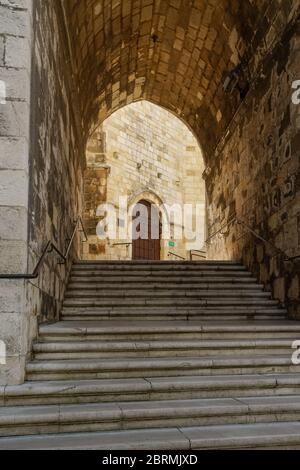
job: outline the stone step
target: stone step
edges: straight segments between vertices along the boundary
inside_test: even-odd
[[[205,297],[200,295],[181,297],[174,296],[172,297],[159,297],[155,298],[149,294],[149,298],[145,297],[137,298],[137,296],[132,296],[111,298],[111,296],[106,297],[78,298],[66,298],[64,302],[64,307],[100,307],[109,306],[113,307],[136,306],[140,307],[144,306],[163,307],[161,306],[180,307],[190,306],[199,307],[217,307],[221,309],[224,307],[233,307],[238,306],[259,308],[260,307],[278,307],[278,301],[265,298],[249,297],[243,297],[225,298],[220,296],[220,298],[210,297],[209,296]]]
[[[84,359],[42,361],[35,361],[27,364],[27,379],[32,381],[37,380],[66,380],[107,378],[131,378],[135,377],[139,378],[148,376],[157,377],[184,376],[193,375],[252,374],[259,373],[300,372],[300,366],[293,365],[291,360],[292,354],[287,355],[273,356],[251,356],[245,357],[237,355],[234,357],[190,357],[178,358],[174,357],[162,358],[132,358],[104,359]]]
[[[184,429],[194,435],[197,447],[209,445],[203,429],[232,428],[233,424],[244,429],[245,443],[249,441],[252,430],[247,426],[252,422],[274,423],[300,419],[300,366],[292,365],[292,343],[300,337],[300,323],[281,321],[287,313],[241,264],[229,262],[156,262],[79,262],[73,267],[62,313],[63,322],[41,326],[39,339],[33,346],[34,360],[27,365],[26,375],[29,381],[22,385],[0,388],[0,435],[33,434],[31,445],[63,446],[82,449],[99,445],[111,449],[116,442],[118,446],[136,446],[132,436],[139,436],[141,446],[149,446],[144,437],[150,432],[153,436],[152,444],[157,441],[162,429],[167,449],[180,448],[177,431],[185,440]],[[23,438],[0,439],[0,449],[3,442],[12,446],[27,440]],[[235,430],[228,436],[235,438]],[[47,434],[39,438],[34,434]]]
[[[244,277],[251,278],[252,274],[243,267],[230,267],[224,268],[222,267],[218,268],[214,266],[212,267],[200,268],[196,266],[192,269],[173,267],[173,268],[147,269],[143,267],[139,269],[136,267],[130,269],[120,268],[99,268],[93,267],[82,269],[72,269],[71,274],[72,277],[97,277],[102,276],[102,278],[108,278],[112,276],[116,277],[121,276],[141,276],[147,278],[154,278],[164,276],[167,274],[173,277],[198,277],[211,278],[215,276],[222,277],[232,277],[237,279]]]
[[[78,260],[73,263],[73,267],[91,266],[89,265],[104,266],[106,265],[111,266],[122,266],[120,267],[128,266],[139,266],[144,265],[157,266],[195,266],[216,265],[220,266],[224,265],[227,266],[236,265],[243,266],[240,261],[236,260],[203,260],[199,261],[193,260],[194,261],[186,260],[188,261],[158,260],[107,260]]]
[[[215,426],[202,426],[171,428],[128,430],[85,433],[77,433],[50,435],[0,438],[0,450],[108,450],[154,450],[158,451],[199,450],[242,449],[298,449],[300,445],[300,421],[290,421],[290,422],[223,425]]]
[[[0,387],[0,406],[20,406],[57,404],[96,403],[123,401],[157,400],[240,397],[245,396],[267,396],[300,395],[300,374],[281,373],[277,374],[212,375],[167,377],[156,377],[111,379],[69,380],[26,382],[20,385]]]
[[[97,307],[92,305],[78,305],[74,304],[75,305],[65,306],[62,311],[61,319],[74,321],[75,320],[84,320],[88,321],[99,320],[113,320],[118,321],[122,320],[135,321],[166,321],[170,320],[187,321],[215,321],[213,322],[225,321],[244,320],[242,321],[258,320],[267,321],[265,320],[284,319],[287,311],[272,307],[253,308],[237,306],[231,310],[225,307],[206,308],[202,307],[196,308],[192,306],[184,306],[180,309],[164,306],[166,307],[131,307],[125,304],[125,306],[111,306],[109,305]]]
[[[56,405],[0,408],[0,436],[8,436],[86,432],[112,430],[141,429],[193,426],[206,426],[228,424],[266,423],[274,421],[282,422],[300,419],[300,397],[294,396],[275,397],[266,397],[217,398],[186,400],[171,400],[128,402],[100,403],[73,405]]]
[[[212,322],[240,320],[244,321],[255,320],[259,320],[263,321],[268,320],[280,319],[284,320],[287,314],[286,310],[272,307],[272,308],[261,307],[261,308],[255,306],[242,308],[238,306],[232,307],[217,307],[213,308],[209,307],[190,307],[186,308],[182,307],[178,309],[176,307],[152,307],[148,306],[142,307],[117,307],[113,306],[107,307],[69,307],[65,306],[62,311],[61,320],[80,321],[110,320],[115,321],[126,320],[131,322],[143,320],[144,323],[150,321],[166,321],[170,320],[175,321],[212,321]]]
[[[202,270],[196,269],[188,271],[187,269],[176,269],[164,271],[160,270],[142,269],[137,270],[113,269],[112,270],[94,269],[79,270],[72,268],[70,276],[71,279],[76,278],[80,279],[99,278],[103,280],[108,279],[120,279],[124,278],[128,280],[139,278],[143,280],[147,280],[151,279],[155,280],[163,278],[166,280],[165,274],[167,273],[169,278],[173,280],[182,279],[204,279],[211,280],[215,278],[219,278],[236,280],[245,279],[256,280],[252,273],[244,269],[240,270],[229,270],[215,269]]]
[[[85,341],[49,342],[45,343],[41,342],[35,343],[33,347],[34,358],[39,361],[44,360],[58,360],[99,358],[150,357],[199,357],[218,356],[223,357],[227,356],[262,355],[286,355],[292,352],[292,345],[293,341],[290,339],[282,339],[240,340],[233,339],[231,340],[181,340],[169,341],[165,340],[157,341],[116,341]]]
[[[236,284],[242,285],[247,284],[257,285],[259,284],[255,278],[250,276],[250,274],[242,272],[236,275],[230,272],[221,274],[217,273],[209,273],[205,274],[197,273],[190,273],[187,275],[169,272],[163,275],[156,275],[152,274],[144,275],[141,273],[134,273],[136,274],[116,272],[117,273],[105,273],[105,276],[101,273],[95,273],[91,275],[87,275],[84,273],[71,273],[70,278],[71,283],[75,282],[83,285],[98,284],[102,285],[103,282],[110,285],[118,285],[126,282],[129,285],[137,283],[136,285],[154,283],[159,284],[167,282],[176,284],[188,284],[192,283],[208,285],[216,284],[217,285],[221,283],[226,284],[232,284],[233,289]]]
[[[74,263],[71,269],[78,270],[87,270],[91,269],[106,270],[136,270],[185,270],[208,270],[213,269],[220,270],[218,269],[229,270],[246,270],[246,267],[242,263],[221,261],[192,261],[194,262],[186,261],[166,261],[131,261],[127,262],[121,261],[117,262],[111,261],[103,262],[95,261],[91,261],[87,263]]]
[[[191,322],[169,321],[164,322],[160,321],[147,322],[139,321],[115,321],[112,325],[112,321],[79,321],[75,322],[67,321],[61,321],[53,324],[41,325],[39,329],[39,341],[83,341],[104,340],[108,342],[116,340],[121,341],[128,340],[135,341],[148,340],[146,341],[161,340],[207,340],[230,339],[273,339],[288,338],[293,341],[297,338],[300,338],[300,322],[285,321],[249,322],[240,323],[236,322],[199,322],[195,321]]]
[[[116,298],[139,298],[143,299],[152,298],[175,299],[173,298],[185,299],[186,297],[190,298],[201,299],[211,298],[215,299],[222,298],[220,299],[228,298],[236,300],[243,299],[271,299],[271,293],[258,290],[244,290],[240,289],[220,290],[209,290],[193,289],[195,290],[183,289],[170,290],[163,287],[158,289],[147,289],[131,290],[121,289],[117,290],[113,289],[109,290],[96,289],[90,290],[84,290],[80,289],[74,290],[68,289],[65,296],[65,299],[89,299],[97,301],[98,297],[102,299],[107,298],[113,299]]]
[[[265,287],[261,284],[251,283],[222,283],[218,284],[213,282],[209,283],[187,283],[179,282],[181,283],[159,282],[148,281],[146,282],[118,282],[113,283],[95,282],[88,283],[74,282],[69,282],[67,293],[77,292],[79,291],[84,293],[93,292],[107,292],[138,291],[138,292],[145,291],[178,291],[183,292],[196,290],[200,292],[210,291],[217,292],[229,291],[245,293],[250,291],[252,293],[261,293]]]
[[[185,276],[187,277],[168,275],[168,278],[160,276],[130,276],[119,275],[110,276],[107,278],[99,275],[97,276],[90,277],[82,276],[70,276],[69,286],[78,285],[84,288],[96,286],[110,288],[114,286],[118,287],[121,285],[131,288],[133,287],[143,285],[147,286],[152,285],[157,285],[161,286],[162,283],[168,285],[184,285],[195,285],[201,287],[207,286],[210,287],[215,286],[219,289],[221,284],[224,288],[228,288],[237,286],[245,288],[259,287],[263,285],[257,283],[255,278],[239,276],[235,277],[229,276]]]
[[[124,270],[128,271],[133,270],[145,270],[162,271],[183,270],[187,271],[198,270],[213,270],[211,269],[220,270],[246,270],[246,268],[241,262],[215,261],[150,261],[143,260],[139,261],[108,261],[104,262],[98,261],[92,261],[80,263],[74,263],[72,267],[73,270],[89,270],[93,269],[98,270]]]
[[[266,314],[265,315],[259,314],[250,315],[250,316],[244,314],[238,315],[235,314],[231,315],[226,315],[222,315],[214,316],[212,319],[210,315],[199,315],[195,317],[183,316],[182,315],[173,317],[173,321],[179,321],[186,320],[190,321],[199,320],[217,322],[226,320],[231,321],[240,321],[241,323],[246,322],[250,320],[261,321],[266,321],[269,319],[274,319],[274,315]],[[71,314],[69,315],[62,315],[61,318],[62,321],[81,321],[83,316],[76,314]],[[113,322],[118,322],[125,317],[117,316],[101,315],[101,319],[104,321],[109,319]],[[99,315],[88,314],[84,316],[84,320],[91,321],[96,321],[99,319]],[[149,316],[143,321],[157,321],[158,316]],[[168,321],[171,317],[166,315],[159,317],[160,321]],[[128,321],[140,320],[140,316],[132,316]],[[283,320],[286,318],[285,315],[279,315],[275,318],[279,320]]]

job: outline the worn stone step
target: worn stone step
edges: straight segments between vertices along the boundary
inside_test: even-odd
[[[203,322],[195,321],[191,322],[155,321],[151,322],[135,321],[115,321],[112,325],[112,321],[95,321],[91,322],[82,320],[74,322],[68,321],[61,321],[53,324],[41,325],[39,329],[39,341],[84,341],[103,340],[107,341],[142,340],[184,340],[189,339],[194,340],[241,339],[270,339],[288,338],[293,341],[297,338],[300,338],[300,323],[291,321],[246,322],[241,323],[237,322]]]
[[[91,436],[90,444],[103,431],[120,442],[119,431],[126,430],[125,439],[131,439],[132,428],[144,436],[149,427],[154,434],[163,428],[164,436],[170,433],[175,436],[172,427],[182,430],[187,426],[194,432],[226,424],[226,430],[234,423],[286,421],[300,419],[300,366],[292,365],[292,344],[300,335],[300,323],[281,321],[287,313],[251,275],[244,267],[236,263],[160,263],[145,262],[130,263],[91,262],[78,264],[73,268],[62,312],[63,321],[57,324],[41,326],[39,339],[34,345],[33,352],[35,359],[27,365],[26,376],[29,381],[22,385],[0,388],[0,432],[13,434],[47,433],[46,439],[48,443],[52,432],[71,443],[72,438]],[[84,440],[78,448],[84,448]],[[173,442],[167,448],[172,448]]]
[[[127,289],[111,290],[98,289],[88,290],[79,289],[75,290],[68,289],[65,296],[65,302],[69,299],[75,299],[79,298],[80,300],[91,299],[91,301],[96,301],[100,298],[103,299],[107,298],[111,299],[118,298],[124,298],[145,299],[152,298],[173,299],[177,298],[182,299],[188,298],[201,299],[226,299],[230,298],[236,301],[242,299],[271,299],[271,293],[258,290],[248,290],[236,289],[224,290],[180,289],[172,290],[163,288],[155,289],[151,288],[145,289],[125,290]]]
[[[201,279],[209,281],[220,278],[223,279],[243,282],[243,280],[256,280],[252,273],[246,270],[235,271],[229,270],[218,270],[214,269],[204,270],[194,270],[190,271],[184,270],[170,270],[165,272],[157,270],[152,271],[150,270],[127,270],[129,271],[121,270],[109,270],[105,271],[101,270],[77,270],[71,269],[70,279],[79,279],[81,281],[85,279],[92,279],[96,280],[101,279],[105,281],[124,279],[131,282],[138,278],[143,281],[152,280],[157,281],[163,278],[164,283],[166,280],[165,274],[168,273],[168,279],[175,282],[186,279],[187,281]]]
[[[135,277],[140,276],[145,279],[161,277],[167,275],[171,278],[180,278],[184,277],[188,278],[199,277],[210,279],[214,277],[227,277],[239,279],[240,278],[251,278],[252,274],[248,271],[242,268],[226,268],[228,269],[212,267],[201,269],[194,267],[194,269],[189,270],[185,268],[159,269],[132,269],[128,270],[124,269],[95,269],[72,269],[71,274],[72,277],[101,277],[108,280],[111,276],[116,277],[123,277],[125,276],[129,278],[133,276]]]
[[[180,266],[184,265],[188,266],[211,265],[242,265],[239,260],[191,260],[184,261],[164,260],[95,260],[78,260],[73,263],[73,267],[80,266],[88,266],[93,265],[102,266],[106,265],[113,266],[120,266],[149,265],[154,266],[159,265],[165,266],[169,265],[174,266],[178,265]]]
[[[193,375],[199,375],[242,374],[292,372],[300,372],[300,366],[293,365],[291,360],[292,354],[287,355],[270,356],[228,357],[190,357],[178,358],[174,357],[162,358],[142,358],[94,359],[91,361],[90,359],[39,361],[35,361],[27,364],[27,380],[66,380],[100,378],[124,378],[153,376],[157,377]]]
[[[173,451],[184,450],[188,451],[193,450],[247,449],[277,449],[281,448],[298,449],[300,445],[300,421],[290,421],[290,422],[223,425],[170,428],[112,431],[85,433],[71,433],[67,434],[0,438],[0,450],[108,450],[112,451],[117,450],[168,450]]]
[[[250,319],[254,321],[266,321],[269,319],[274,319],[274,315],[264,314],[266,315],[258,314],[254,314],[250,316],[246,315],[235,315],[237,314],[230,315],[226,315],[222,315],[214,316],[212,319],[210,315],[199,315],[195,317],[181,316],[183,315],[172,317],[173,321],[178,322],[185,320],[191,321],[198,320],[217,322],[226,320],[231,321],[240,321],[241,323],[246,322]],[[62,321],[78,321],[82,320],[82,316],[75,314],[68,315],[62,315],[61,318]],[[109,320],[109,319],[113,322],[119,322],[121,317],[122,320],[125,317],[105,315],[101,315],[102,321]],[[88,314],[83,317],[88,321],[95,321],[99,319],[99,317],[92,314]],[[157,321],[158,316],[149,316],[144,321]],[[170,319],[170,316],[165,315],[159,317],[160,321],[166,321]],[[285,315],[277,315],[276,319],[280,320],[284,320],[286,318]],[[141,316],[132,316],[129,321],[133,321],[135,319],[139,321]]]
[[[178,315],[182,314],[183,316],[190,315],[207,314],[211,315],[211,319],[216,315],[236,314],[251,315],[256,313],[277,314],[286,314],[287,310],[278,306],[277,304],[263,302],[261,306],[254,303],[250,305],[234,305],[230,306],[229,304],[206,305],[206,300],[204,305],[192,304],[187,306],[183,305],[177,306],[176,304],[171,306],[165,305],[133,305],[135,306],[124,304],[104,305],[91,306],[87,305],[81,306],[74,302],[75,305],[64,305],[62,312],[69,312],[73,310],[79,311],[83,313],[100,313],[107,314],[112,313],[126,316],[127,315],[139,315],[141,320],[148,315],[170,315],[172,320],[172,315]]]
[[[205,307],[217,307],[222,309],[222,307],[233,307],[237,306],[252,307],[278,307],[278,301],[265,298],[248,297],[237,297],[231,298],[219,297],[221,298],[198,296],[174,297],[161,297],[154,298],[151,294],[148,298],[144,297],[138,298],[136,296],[132,296],[111,298],[110,296],[101,298],[101,296],[98,298],[66,298],[64,302],[64,307],[87,307],[122,306],[151,306],[155,307],[170,306],[180,307],[184,306]]]
[[[274,355],[287,354],[292,351],[292,339],[281,339],[241,340],[233,339],[231,340],[181,340],[169,341],[165,340],[157,341],[119,341],[115,342],[97,341],[91,341],[87,342],[77,341],[37,343],[33,344],[33,352],[36,360],[49,360],[56,359],[60,360],[69,359],[107,358],[140,357],[178,357],[182,356],[186,357],[191,356],[197,357],[214,356],[221,355],[219,356],[254,355]]]
[[[247,269],[244,265],[239,263],[215,262],[161,262],[153,262],[130,262],[129,263],[123,262],[116,263],[112,262],[103,263],[99,262],[92,262],[85,264],[73,264],[72,269],[74,271],[89,271],[94,270],[99,272],[112,271],[149,271],[154,272],[179,271],[183,272],[198,271],[234,271],[247,271]]]
[[[281,422],[300,419],[300,397],[292,396],[279,397],[262,397],[218,398],[186,400],[171,400],[128,402],[100,403],[73,405],[56,405],[0,408],[0,436],[6,436],[29,435],[74,432],[86,432],[112,430],[160,428],[187,426],[205,426],[227,424],[240,424],[256,422]]]
[[[203,261],[155,261],[142,260],[138,261],[99,261],[77,262],[73,263],[72,270],[87,270],[91,269],[106,270],[124,270],[128,271],[133,270],[185,270],[189,271],[197,269],[200,270],[220,269],[227,270],[246,270],[246,267],[242,263],[234,261],[211,261],[207,260]]]
[[[85,288],[96,286],[102,287],[106,286],[110,288],[115,286],[118,287],[123,285],[129,288],[142,285],[157,285],[161,286],[162,283],[176,286],[180,285],[184,286],[191,285],[202,287],[210,287],[215,285],[219,289],[221,284],[224,288],[228,288],[238,286],[245,288],[261,287],[262,285],[257,282],[255,278],[239,276],[234,277],[230,276],[201,276],[193,275],[184,277],[168,275],[168,279],[164,276],[128,276],[120,275],[110,276],[107,278],[99,275],[94,277],[80,276],[70,276],[69,286],[81,286]]]
[[[183,273],[194,272],[208,272],[212,271],[217,272],[249,272],[243,265],[235,264],[207,264],[197,263],[191,264],[187,263],[177,264],[172,263],[168,264],[164,263],[154,264],[151,263],[147,264],[122,264],[118,265],[110,264],[104,265],[106,264],[73,265],[72,270],[74,272],[84,272],[97,271],[98,273],[112,271],[125,272],[151,272],[155,273],[172,272],[179,272]]]
[[[273,320],[284,320],[286,316],[286,311],[278,308],[244,308],[233,308],[230,310],[225,308],[195,308],[188,306],[181,309],[163,308],[158,307],[154,308],[130,307],[125,305],[125,307],[105,306],[106,307],[84,306],[78,306],[65,306],[62,311],[61,319],[66,321],[83,320],[89,321],[102,320],[122,321],[126,320],[131,321],[161,321],[211,321],[215,322],[226,321],[236,321],[240,320],[247,321],[262,320],[260,321]]]
[[[277,308],[255,307],[224,307],[220,308],[202,307],[195,308],[191,307],[186,308],[184,307],[179,308],[173,307],[151,307],[147,306],[143,307],[118,307],[110,306],[102,307],[69,307],[65,306],[62,311],[61,319],[67,321],[83,321],[108,320],[115,321],[126,320],[131,322],[144,320],[142,322],[157,321],[181,321],[185,320],[190,322],[199,321],[211,321],[213,322],[241,320],[241,321],[258,320],[264,321],[270,319],[284,320],[287,314],[286,310]]]
[[[83,403],[99,403],[103,402],[153,400],[176,399],[217,398],[252,396],[268,396],[299,395],[300,389],[300,373],[291,374],[285,373],[276,374],[212,375],[194,376],[160,377],[131,378],[115,379],[66,380],[50,381],[35,381],[13,386],[0,387],[0,406],[14,406]]]
[[[117,292],[121,293],[125,291],[136,291],[141,292],[146,291],[175,291],[184,292],[189,291],[208,292],[206,291],[218,292],[231,291],[237,293],[244,293],[248,292],[255,293],[261,293],[265,287],[261,284],[251,283],[226,283],[228,284],[223,283],[217,284],[212,282],[210,283],[187,283],[179,282],[181,283],[156,282],[150,281],[141,283],[132,282],[106,283],[102,282],[98,283],[93,282],[89,283],[71,282],[68,286],[67,294],[74,292],[90,293],[91,292],[103,293],[110,292],[113,294]]]

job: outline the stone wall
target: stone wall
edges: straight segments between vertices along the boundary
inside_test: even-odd
[[[28,238],[28,190],[29,168],[29,131],[31,54],[32,34],[31,30],[32,16],[32,0],[0,0],[0,81],[1,85],[0,114],[0,274],[23,273],[27,271],[28,250],[27,246]],[[26,302],[26,284],[23,280],[13,281],[0,279],[0,340],[5,342],[7,350],[6,365],[0,365],[0,384],[22,382],[24,375],[24,367],[28,346],[27,339],[29,308]]]
[[[67,241],[71,234],[76,216],[82,212],[83,184],[83,171],[85,164],[84,146],[77,107],[79,101],[72,71],[71,53],[63,20],[63,13],[60,2],[46,2],[23,0],[0,0],[0,67],[1,93],[0,116],[0,243],[1,273],[32,273],[35,266],[48,240],[54,242],[63,253],[66,249]],[[77,236],[69,263],[65,266],[58,265],[56,255],[50,254],[42,266],[38,279],[31,281],[19,281],[0,280],[0,325],[0,340],[6,343],[8,357],[6,366],[0,366],[0,383],[23,382],[25,361],[30,353],[32,340],[37,336],[37,323],[58,317],[70,266],[71,259],[80,255],[80,244]]]
[[[99,219],[96,214],[97,207],[101,204],[107,202],[107,180],[110,168],[106,163],[106,152],[105,154],[106,139],[105,135],[102,131],[102,129],[98,129],[88,141],[86,153],[87,161],[87,167],[85,171],[84,182],[84,225],[89,238],[89,243],[84,246],[84,257],[94,259],[105,254],[105,243],[101,243],[95,236]]]
[[[300,255],[300,187],[299,183],[300,143],[300,105],[292,104],[292,82],[300,78],[300,22],[289,30],[264,60],[262,68],[251,89],[230,127],[228,135],[220,144],[206,172],[210,233],[214,232],[233,216],[237,217],[245,222],[261,236],[291,257]],[[213,258],[241,258],[269,289],[273,291],[275,298],[288,305],[291,315],[300,315],[299,304],[299,265],[295,262],[285,262],[283,256],[269,244],[264,244],[240,226],[235,224],[222,235],[217,236],[210,245],[209,256]]]
[[[177,118],[163,109],[146,101],[142,101],[130,105],[118,111],[106,120],[101,128],[101,133],[97,132],[89,144],[87,154],[88,168],[85,179],[86,224],[89,228],[89,246],[85,247],[85,257],[92,259],[102,258],[113,259],[131,259],[130,246],[114,244],[131,242],[131,234],[125,239],[99,241],[96,236],[96,226],[100,219],[95,216],[99,203],[106,201],[118,209],[120,204],[119,197],[127,197],[129,207],[145,198],[158,205],[165,204],[171,206],[175,204],[192,204],[194,208],[194,225],[196,221],[195,212],[197,203],[200,209],[199,224],[196,238],[189,241],[176,239],[176,230],[182,230],[185,220],[171,220],[171,232],[175,247],[169,248],[167,239],[162,242],[162,259],[168,259],[168,252],[172,251],[185,258],[189,249],[199,249],[203,246],[204,232],[205,190],[202,175],[204,169],[201,151],[195,138],[185,125]],[[130,223],[131,215],[127,214],[124,219],[121,215],[122,224]]]
[[[85,164],[84,147],[77,106],[79,102],[75,89],[75,80],[72,74],[72,63],[67,34],[63,19],[63,11],[59,2],[43,2],[37,1],[34,18],[35,24],[35,41],[32,76],[32,87],[34,91],[31,104],[32,114],[32,122],[29,201],[30,205],[29,234],[29,253],[30,257],[29,268],[32,270],[49,239],[64,253],[72,233],[76,217],[82,213],[83,181],[82,176]],[[72,258],[80,255],[80,246],[75,240],[72,255],[66,266],[58,264],[59,258],[54,254],[47,257],[37,280],[29,284],[28,293],[33,315],[32,325],[33,333],[37,322],[48,321],[58,318]]]

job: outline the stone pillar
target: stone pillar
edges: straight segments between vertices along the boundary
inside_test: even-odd
[[[32,0],[0,0],[0,7],[0,169],[0,274],[27,272],[28,244],[27,236],[28,230],[28,190],[29,168],[30,86],[32,39]],[[25,360],[28,349],[28,310],[26,300],[26,283],[22,281],[0,280],[0,341],[6,345],[6,361],[0,361],[0,385],[20,383],[24,380],[24,370]]]

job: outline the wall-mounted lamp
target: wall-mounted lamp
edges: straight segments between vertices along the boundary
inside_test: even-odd
[[[237,69],[230,70],[232,71],[227,72],[223,83],[223,90],[226,92],[224,93],[232,94],[238,85],[239,79],[239,74],[237,70]]]
[[[240,94],[240,99],[244,99],[248,92],[250,86],[248,80],[244,76],[243,70],[239,64],[236,68],[226,73],[223,84],[223,90],[228,94],[232,95],[236,89]]]

